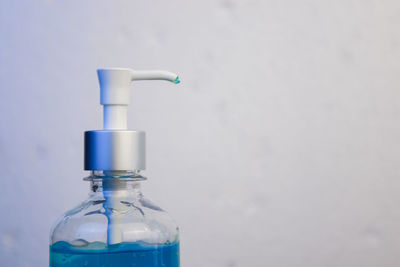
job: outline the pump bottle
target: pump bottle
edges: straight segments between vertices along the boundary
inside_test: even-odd
[[[50,267],[57,267],[162,267],[179,267],[179,238],[178,227],[172,218],[162,209],[145,198],[140,190],[140,183],[147,178],[141,175],[145,167],[145,132],[127,130],[127,119],[128,105],[130,101],[130,85],[132,81],[141,80],[166,80],[175,83],[179,83],[178,75],[164,71],[136,71],[129,69],[115,68],[97,70],[100,86],[100,102],[103,107],[103,130],[87,131],[84,135],[84,168],[91,173],[85,180],[90,182],[90,192],[88,198],[79,205],[66,213],[54,224],[50,237]]]

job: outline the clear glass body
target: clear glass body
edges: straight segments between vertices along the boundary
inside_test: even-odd
[[[54,263],[56,260],[52,259],[52,248],[60,244],[65,244],[79,251],[101,254],[107,249],[120,244],[142,244],[146,247],[161,248],[173,244],[177,245],[177,250],[174,252],[178,258],[173,260],[175,264],[167,264],[165,259],[151,259],[154,263],[147,267],[159,266],[172,267],[179,266],[179,230],[173,219],[162,209],[143,197],[140,187],[141,181],[146,179],[135,172],[92,172],[91,176],[84,179],[90,181],[90,193],[88,198],[75,208],[65,213],[55,224],[51,232],[50,241],[50,266],[96,266],[85,260],[86,265]],[[140,266],[136,264],[133,254],[126,266]],[[103,266],[125,266],[120,263],[118,265],[99,263]],[[66,256],[64,261],[69,261]],[[157,253],[153,252],[153,258]]]

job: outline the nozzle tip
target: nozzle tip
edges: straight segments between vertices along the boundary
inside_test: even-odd
[[[175,84],[179,84],[181,82],[179,78],[179,76],[177,76],[175,80],[172,82]]]

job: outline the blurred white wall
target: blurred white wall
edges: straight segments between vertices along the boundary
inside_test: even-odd
[[[181,0],[111,1],[2,1],[0,5],[0,192],[1,213],[0,228],[0,266],[48,266],[48,232],[57,217],[86,197],[89,185],[81,180],[87,174],[82,170],[83,131],[101,128],[101,112],[95,68],[113,66],[141,69],[165,69],[178,72],[183,82],[178,87],[162,82],[136,84],[130,109],[130,127],[147,131],[148,161],[144,194],[169,211],[181,227],[182,267],[321,267],[395,267],[400,265],[400,30],[400,2],[370,0],[304,1],[220,0],[185,1]]]

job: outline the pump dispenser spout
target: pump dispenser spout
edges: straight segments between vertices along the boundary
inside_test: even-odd
[[[143,170],[145,167],[145,133],[140,131],[129,131],[127,125],[127,109],[130,102],[130,85],[132,81],[143,80],[164,80],[172,82],[176,84],[180,82],[177,74],[166,71],[137,71],[130,69],[120,68],[97,69],[100,86],[100,104],[103,105],[103,130],[89,131],[85,132],[85,170]]]
[[[97,71],[100,85],[100,102],[103,106],[103,126],[104,130],[127,130],[127,107],[130,102],[130,85],[132,81],[143,80],[164,80],[176,83],[180,83],[178,76],[173,73],[165,71],[135,71],[130,69],[118,68],[111,68],[107,69],[100,69]]]

